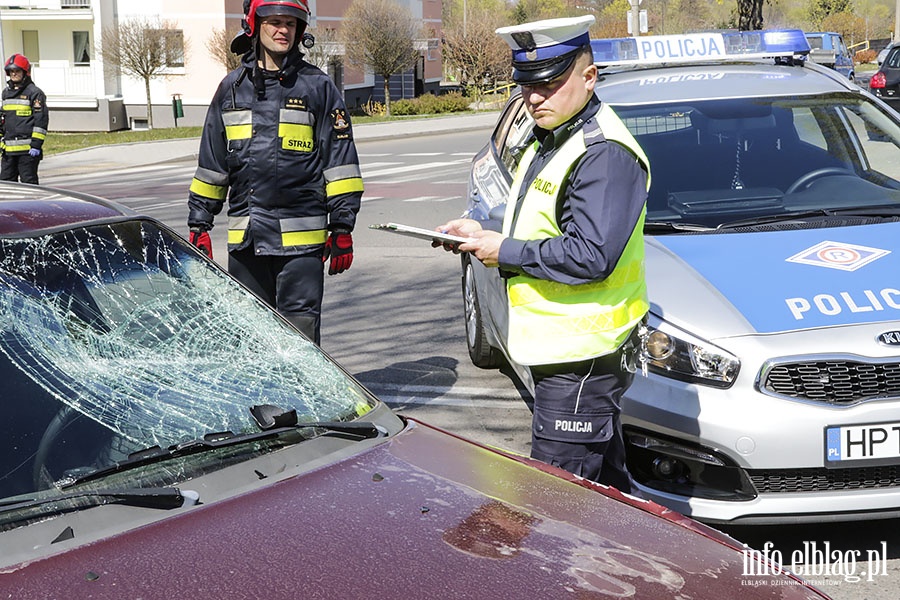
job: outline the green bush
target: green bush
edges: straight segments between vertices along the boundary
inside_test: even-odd
[[[429,114],[434,114],[468,111],[470,101],[459,93],[455,92],[438,96],[427,94],[411,99],[401,99],[391,103],[391,115],[402,116]]]

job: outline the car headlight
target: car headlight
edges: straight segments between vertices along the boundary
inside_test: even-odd
[[[729,387],[734,383],[740,368],[740,362],[735,356],[707,342],[682,334],[678,335],[658,328],[648,327],[642,336],[642,361],[648,370],[661,375],[684,381],[723,388]]]

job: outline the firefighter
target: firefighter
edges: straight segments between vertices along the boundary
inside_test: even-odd
[[[245,0],[243,30],[232,42],[231,50],[243,56],[241,66],[227,75],[220,84],[207,113],[200,146],[198,164],[189,192],[190,241],[213,258],[209,232],[227,200],[228,271],[318,345],[320,338],[320,315],[324,284],[324,262],[328,262],[330,276],[350,268],[353,258],[352,233],[360,206],[363,184],[349,117],[339,90],[324,72],[304,60],[298,46],[309,20],[308,0]]]
[[[535,122],[533,138],[522,157],[513,180],[501,232],[483,229],[479,221],[458,218],[438,228],[444,232],[475,238],[452,249],[471,253],[488,267],[499,267],[507,280],[509,322],[506,345],[514,361],[530,367],[535,380],[531,456],[591,480],[613,486],[625,492],[636,492],[626,467],[620,417],[620,400],[633,379],[633,353],[638,328],[649,308],[644,273],[643,226],[650,168],[644,152],[615,113],[593,93],[599,76],[592,55],[588,31],[594,20],[593,15],[528,23],[496,30],[512,48],[513,80],[521,85],[524,104]]]
[[[38,184],[38,168],[42,155],[42,148],[48,129],[49,116],[44,92],[34,84],[30,76],[31,64],[23,54],[12,54],[5,63],[5,70],[9,78],[7,86],[2,93],[2,117],[3,121],[2,158],[0,162],[0,179],[34,184]]]

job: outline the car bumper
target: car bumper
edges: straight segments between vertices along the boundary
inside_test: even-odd
[[[764,395],[745,383],[723,391],[675,381],[651,373],[647,378],[638,374],[626,395],[623,411],[629,467],[644,496],[695,519],[712,523],[768,523],[890,517],[900,515],[900,465],[874,466],[867,464],[839,468],[826,468],[826,428],[845,425],[898,422],[898,401],[869,402],[841,408],[818,403],[787,400]]]

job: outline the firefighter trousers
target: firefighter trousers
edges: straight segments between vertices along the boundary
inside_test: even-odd
[[[274,308],[318,346],[320,342],[320,317],[324,286],[324,266],[321,255],[281,256],[262,256],[256,255],[252,246],[245,249],[229,252],[228,267],[229,272],[261,299]]]

